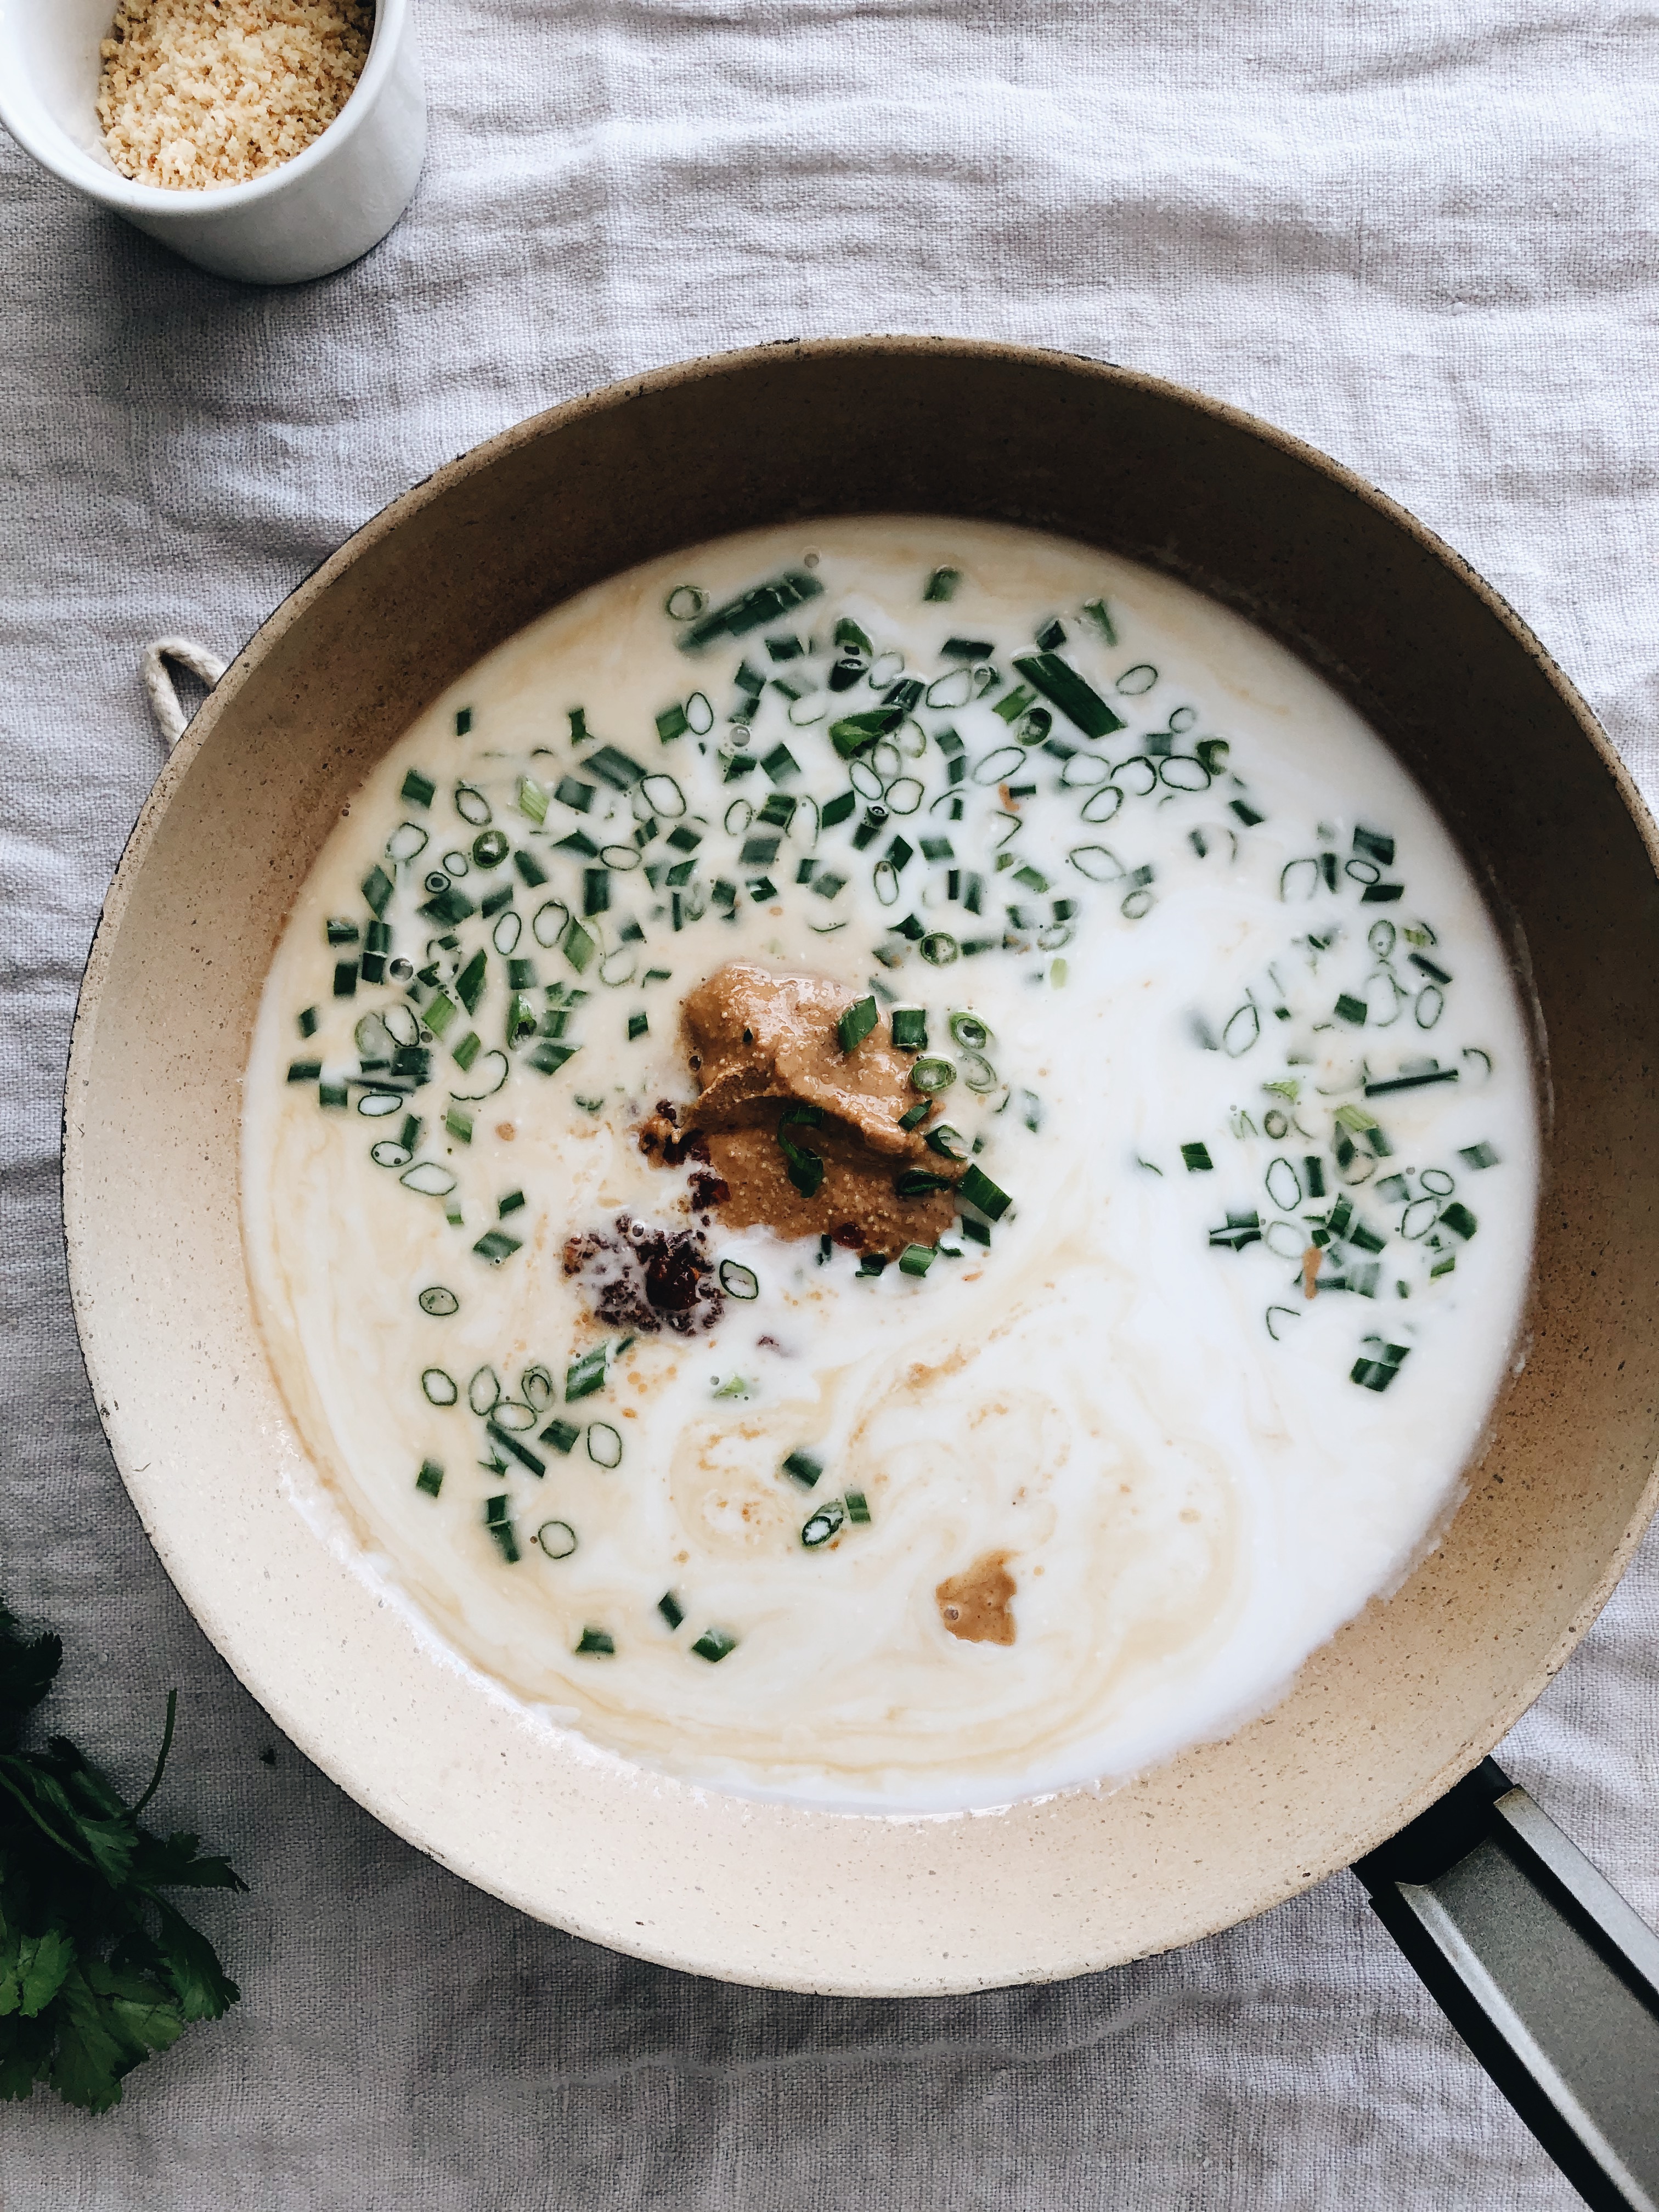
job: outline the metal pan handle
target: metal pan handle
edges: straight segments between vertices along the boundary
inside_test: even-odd
[[[1415,1821],[1354,1867],[1377,1914],[1475,2055],[1570,2180],[1597,2212],[1659,2212],[1659,1939],[1531,1798],[1489,1759]]]

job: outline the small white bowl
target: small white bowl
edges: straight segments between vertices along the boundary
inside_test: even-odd
[[[111,161],[95,112],[102,40],[110,34],[116,0],[0,0],[0,122],[44,167],[186,258],[216,273],[251,283],[289,283],[321,276],[356,259],[388,233],[411,198],[426,149],[425,100],[409,0],[379,0],[370,51],[359,82],[338,118],[299,155],[251,181],[206,189],[169,189],[130,181]]]

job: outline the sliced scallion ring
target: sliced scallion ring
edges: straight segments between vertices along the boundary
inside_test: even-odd
[[[873,872],[872,884],[878,899],[883,906],[890,907],[897,903],[900,895],[900,884],[896,872],[890,862],[884,860],[878,863]]]
[[[926,695],[926,705],[934,709],[952,709],[966,705],[974,696],[974,677],[972,668],[962,665],[937,678],[928,686]]]
[[[902,653],[889,648],[874,656],[869,672],[869,681],[872,689],[884,690],[890,687],[903,674],[904,664]]]
[[[357,1101],[358,1114],[367,1118],[384,1118],[404,1109],[408,1101],[403,1092],[365,1091]]]
[[[687,802],[681,786],[674,777],[665,773],[659,772],[646,775],[638,789],[639,794],[652,816],[672,820],[680,818],[687,812]]]
[[[506,1431],[521,1433],[534,1427],[540,1417],[536,1408],[528,1403],[504,1396],[496,1404],[490,1417],[495,1425]]]
[[[576,1533],[568,1523],[562,1520],[550,1520],[542,1523],[536,1532],[536,1540],[546,1556],[554,1560],[562,1560],[572,1555],[579,1547]]]
[[[1159,779],[1169,789],[1188,793],[1202,792],[1209,787],[1212,780],[1210,773],[1202,762],[1192,756],[1172,755],[1162,760],[1158,771]]]
[[[1072,848],[1067,856],[1070,864],[1090,880],[1097,883],[1107,883],[1119,880],[1127,872],[1121,860],[1109,849],[1099,845],[1085,845]]]
[[[605,1469],[616,1468],[622,1462],[623,1442],[619,1431],[606,1422],[592,1422],[588,1425],[586,1433],[586,1444],[588,1455],[593,1463]]]
[[[851,763],[848,773],[854,790],[865,799],[872,800],[881,799],[884,792],[884,785],[882,778],[867,761],[857,759]]]
[[[417,1301],[422,1311],[434,1317],[448,1317],[459,1310],[459,1300],[453,1291],[442,1285],[432,1285],[420,1291]]]
[[[995,787],[1024,769],[1026,764],[1026,757],[1024,749],[1013,744],[997,748],[974,765],[972,772],[974,781],[984,787]]]
[[[532,1364],[525,1370],[520,1379],[520,1395],[526,1403],[537,1409],[538,1416],[556,1396],[556,1384],[550,1372],[540,1364]]]
[[[1081,808],[1081,818],[1091,826],[1098,826],[1112,820],[1123,805],[1124,793],[1115,783],[1108,783],[1102,788],[1096,790]]]
[[[424,850],[429,841],[429,833],[421,825],[410,822],[404,822],[397,827],[387,840],[386,849],[387,855],[398,862],[414,859]]]
[[[1135,755],[1121,763],[1114,771],[1114,779],[1130,797],[1146,797],[1157,787],[1158,775],[1158,763],[1144,755]]]
[[[602,847],[599,858],[603,866],[615,872],[628,872],[641,866],[641,858],[639,849],[633,844],[612,843]]]
[[[514,952],[521,937],[523,924],[522,918],[516,909],[509,908],[496,917],[492,931],[492,943],[497,953],[505,957]]]
[[[547,950],[556,946],[570,920],[570,909],[562,902],[552,898],[537,909],[532,922],[532,933],[538,943]]]
[[[381,1139],[370,1147],[370,1156],[374,1164],[383,1168],[403,1168],[409,1164],[411,1155],[404,1146],[394,1139]]]
[[[467,1400],[471,1411],[481,1418],[489,1415],[501,1398],[501,1388],[499,1376],[494,1368],[487,1364],[475,1371],[467,1386]]]
[[[499,866],[506,858],[510,848],[508,839],[497,829],[489,829],[481,832],[472,842],[471,854],[474,865],[483,869],[489,869]]]
[[[879,739],[872,750],[869,757],[872,769],[882,780],[884,786],[902,773],[903,757],[896,744],[891,739]]]
[[[429,1402],[437,1407],[449,1407],[456,1404],[459,1393],[453,1379],[444,1369],[431,1367],[422,1371],[421,1384],[424,1395]]]
[[[935,966],[951,965],[961,957],[961,947],[957,939],[948,932],[930,932],[921,939],[918,948],[924,960]]]
[[[1063,788],[1094,789],[1107,781],[1110,775],[1109,763],[1098,756],[1079,752],[1067,758],[1062,765],[1060,781]]]
[[[671,619],[678,623],[691,622],[705,611],[708,604],[707,593],[694,585],[682,584],[672,588],[665,600],[665,611]]]
[[[913,776],[900,775],[888,787],[885,795],[885,803],[890,813],[902,816],[912,815],[919,811],[925,795],[925,787],[920,780]]]
[[[632,982],[637,971],[639,955],[637,946],[632,943],[625,943],[613,948],[600,959],[597,973],[601,982],[610,988],[621,988]]]
[[[720,1287],[730,1297],[744,1302],[758,1298],[760,1286],[758,1277],[753,1270],[742,1263],[728,1259],[720,1262],[718,1276]]]
[[[1116,681],[1115,689],[1120,695],[1129,696],[1141,696],[1152,689],[1158,679],[1158,670],[1149,664],[1137,664],[1124,672]]]
[[[711,703],[702,691],[693,691],[684,702],[684,708],[687,727],[695,735],[706,736],[713,730],[715,718]]]
[[[476,1102],[495,1095],[505,1085],[511,1066],[506,1054],[499,1050],[489,1050],[475,1059],[467,1074],[473,1088],[465,1090],[452,1087],[451,1096],[457,1100]]]
[[[470,871],[467,854],[459,849],[445,852],[441,858],[441,866],[452,879],[465,877]]]
[[[957,1011],[948,1016],[948,1026],[954,1041],[967,1050],[979,1052],[990,1042],[994,1033],[980,1018],[967,1011]]]
[[[360,1055],[366,1065],[389,1060],[392,1048],[392,1041],[389,1029],[378,1012],[362,1016],[354,1026],[354,1041]]]
[[[740,836],[745,834],[753,820],[755,811],[751,802],[739,797],[732,802],[726,811],[723,824],[727,836]]]
[[[951,1061],[937,1055],[925,1055],[917,1059],[911,1066],[909,1079],[911,1086],[925,1095],[933,1095],[951,1087],[956,1080],[957,1070]]]
[[[422,1194],[442,1197],[454,1192],[457,1178],[438,1162],[416,1162],[400,1176],[400,1183]]]
[[[457,813],[474,827],[483,828],[493,821],[493,811],[487,798],[477,787],[465,782],[458,782],[454,788],[453,801]]]
[[[844,1508],[839,1499],[831,1499],[818,1508],[803,1526],[800,1540],[805,1548],[817,1548],[830,1541],[840,1530],[845,1520]]]
[[[963,1078],[969,1090],[981,1095],[989,1094],[998,1088],[1000,1079],[995,1070],[983,1055],[976,1052],[964,1052],[962,1066]]]
[[[380,1010],[380,1019],[396,1044],[412,1046],[419,1042],[421,1024],[413,1009],[404,1004],[393,1004]]]
[[[830,701],[822,693],[809,693],[800,698],[791,700],[787,710],[787,718],[791,725],[797,727],[811,727],[825,720],[829,711]]]

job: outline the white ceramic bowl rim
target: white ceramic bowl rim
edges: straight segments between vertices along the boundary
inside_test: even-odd
[[[131,215],[162,215],[190,210],[228,211],[258,204],[304,175],[355,133],[371,112],[381,82],[390,73],[410,0],[375,0],[375,19],[369,52],[358,80],[339,115],[301,152],[257,177],[242,182],[209,187],[167,187],[137,183],[95,161],[66,135],[29,86],[21,94],[0,67],[0,121],[24,149],[54,174],[117,211]],[[0,33],[17,11],[19,0],[10,0],[0,11]],[[9,60],[17,65],[15,33]],[[112,25],[117,0],[110,0],[110,19]]]

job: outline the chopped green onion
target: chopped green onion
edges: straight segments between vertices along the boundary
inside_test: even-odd
[[[1200,1141],[1181,1145],[1180,1148],[1183,1162],[1188,1172],[1212,1171],[1213,1163],[1206,1144]]]
[[[823,586],[807,571],[788,571],[766,583],[752,587],[728,602],[695,618],[678,640],[682,650],[696,652],[720,637],[738,637],[769,624],[807,600],[821,594]]]
[[[822,810],[820,817],[822,825],[826,828],[836,826],[848,819],[855,810],[858,798],[854,792],[848,791],[840,794],[825,804]]]
[[[720,1263],[717,1276],[720,1287],[729,1296],[741,1302],[753,1301],[759,1296],[759,1280],[754,1271],[740,1262],[727,1258]]]
[[[562,1419],[554,1419],[540,1431],[538,1441],[547,1443],[564,1455],[568,1455],[581,1433],[580,1427]]]
[[[976,1164],[971,1164],[957,1186],[958,1196],[994,1220],[1000,1218],[1012,1202],[1011,1197],[985,1175]]]
[[[657,1602],[657,1609],[672,1632],[676,1630],[684,1622],[684,1612],[672,1591],[665,1592]]]
[[[605,1629],[586,1625],[574,1649],[574,1656],[615,1656],[616,1647],[612,1636]]]
[[[824,1119],[821,1109],[810,1105],[796,1104],[786,1108],[779,1119],[778,1142],[785,1156],[789,1180],[799,1194],[809,1200],[815,1196],[823,1180],[824,1164],[821,1156],[796,1143],[786,1133],[789,1125],[820,1126]]]
[[[450,1407],[457,1403],[459,1395],[458,1386],[452,1376],[445,1370],[434,1367],[422,1370],[420,1380],[423,1394],[431,1404],[440,1407]]]
[[[1367,1007],[1364,1000],[1345,992],[1337,998],[1334,1009],[1337,1018],[1357,1026],[1364,1024],[1367,1018]]]
[[[919,1057],[913,1064],[908,1076],[913,1088],[930,1097],[948,1089],[957,1079],[957,1069],[951,1061],[937,1055]]]
[[[473,1131],[473,1116],[453,1104],[446,1112],[444,1126],[448,1133],[459,1142],[471,1145]]]
[[[321,1077],[322,1063],[319,1060],[295,1060],[289,1063],[286,1080],[290,1083],[318,1081]]]
[[[1364,1095],[1368,1097],[1401,1091],[1443,1082],[1456,1082],[1460,1078],[1455,1068],[1443,1068],[1431,1065],[1428,1069],[1401,1075],[1393,1079],[1365,1083]]]
[[[319,1085],[319,1105],[325,1109],[343,1109],[349,1103],[349,1095],[345,1085],[324,1082]]]
[[[710,1626],[690,1647],[694,1653],[711,1663],[717,1663],[736,1649],[738,1639],[725,1631]]]
[[[573,1402],[603,1389],[607,1380],[609,1358],[608,1346],[601,1343],[581,1354],[568,1366],[564,1395],[568,1402]]]
[[[539,1479],[545,1476],[545,1463],[515,1436],[495,1419],[486,1419],[486,1433],[498,1449],[506,1451]]]
[[[1013,665],[1022,676],[1064,714],[1086,736],[1096,739],[1125,728],[1125,723],[1093,688],[1071,665],[1050,650],[1016,658]]]
[[[840,1530],[845,1520],[844,1508],[840,1499],[830,1499],[817,1509],[801,1528],[800,1542],[805,1548],[817,1548],[830,1541]]]
[[[422,1194],[446,1197],[456,1188],[456,1176],[437,1162],[418,1162],[398,1178],[402,1184]]]
[[[623,1441],[619,1431],[609,1423],[595,1422],[588,1424],[586,1437],[586,1446],[588,1456],[593,1463],[605,1469],[613,1469],[620,1464],[623,1455]]]
[[[955,937],[945,932],[933,932],[926,934],[920,940],[919,948],[921,957],[932,965],[941,966],[953,963],[961,955],[963,949]]]
[[[648,1034],[648,1016],[644,1011],[629,1013],[627,1021],[627,1036],[629,1042]]]
[[[454,1292],[441,1284],[424,1288],[419,1294],[417,1302],[422,1310],[431,1316],[442,1317],[452,1316],[459,1310],[460,1302]]]
[[[1467,1206],[1460,1200],[1455,1200],[1442,1210],[1438,1217],[1439,1223],[1452,1230],[1457,1236],[1465,1240],[1472,1238],[1476,1232],[1477,1224],[1476,1218]]]
[[[899,1117],[898,1127],[908,1132],[920,1127],[932,1110],[932,1104],[929,1099],[925,1098],[919,1101]]]
[[[877,1024],[878,1015],[877,1002],[873,996],[866,996],[843,1010],[837,1020],[837,1035],[842,1054],[849,1054],[872,1033]]]
[[[362,889],[364,898],[378,919],[382,919],[393,895],[395,886],[392,879],[377,862],[362,883]]]
[[[924,1051],[927,1042],[926,1010],[919,1008],[895,1008],[890,1018],[893,1045],[898,1049],[910,1051]],[[874,1001],[866,1001],[873,1007]]]
[[[536,1540],[547,1557],[555,1560],[561,1560],[572,1555],[579,1546],[575,1532],[569,1523],[555,1518],[544,1522],[536,1531]]]
[[[869,1525],[872,1518],[866,1494],[860,1490],[848,1490],[845,1494],[844,1502],[848,1522],[854,1525]]]
[[[1459,1149],[1459,1156],[1471,1170],[1485,1170],[1498,1164],[1500,1157],[1489,1141],[1482,1140],[1476,1145]]]
[[[928,579],[922,595],[925,602],[945,603],[952,599],[962,580],[962,572],[951,567],[940,567],[933,570]]]
[[[935,1249],[910,1243],[900,1254],[898,1262],[901,1273],[915,1277],[924,1277],[936,1257]],[[944,1185],[944,1179],[928,1176],[927,1180],[931,1184]]]
[[[1106,602],[1102,598],[1083,604],[1081,612],[1108,646],[1115,646],[1118,642],[1118,634]]]
[[[458,709],[454,717],[454,732],[457,736],[465,736],[470,733],[472,726],[473,710],[469,707]]]
[[[817,1485],[823,1471],[823,1462],[817,1455],[804,1449],[797,1448],[782,1461],[782,1470],[809,1489]]]
[[[475,1254],[493,1266],[499,1266],[514,1253],[522,1248],[522,1241],[498,1230],[487,1231],[475,1243],[472,1249]]]
[[[856,1272],[859,1277],[879,1277],[885,1270],[888,1261],[884,1255],[875,1253],[866,1253],[861,1256],[860,1265]]]
[[[332,991],[335,999],[348,998],[355,995],[358,979],[358,965],[356,961],[337,963],[334,968]]]
[[[690,585],[680,585],[672,589],[665,601],[665,611],[672,620],[678,622],[690,622],[702,613],[708,606],[707,595],[698,587]]]
[[[440,1495],[443,1480],[444,1471],[441,1465],[428,1458],[422,1461],[416,1479],[416,1487],[422,1492],[434,1498]]]
[[[940,1123],[926,1133],[925,1140],[929,1148],[940,1156],[960,1163],[968,1158],[967,1153],[951,1149],[963,1142],[961,1133],[949,1125]]]
[[[1409,1348],[1388,1343],[1371,1335],[1364,1340],[1365,1344],[1376,1346],[1375,1356],[1361,1356],[1351,1371],[1351,1381],[1375,1392],[1382,1392],[1389,1387],[1408,1353]]]
[[[428,807],[435,793],[436,783],[412,768],[407,771],[400,789],[400,796],[404,802]]]

